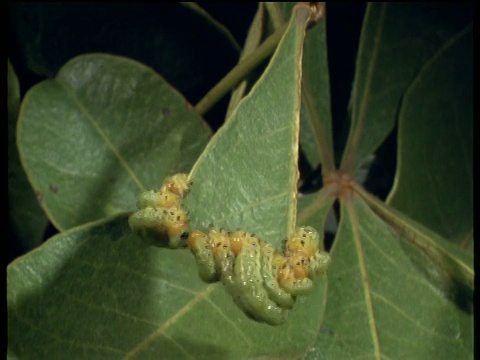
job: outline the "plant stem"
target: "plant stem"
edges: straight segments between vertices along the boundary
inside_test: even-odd
[[[204,114],[236,85],[241,81],[255,68],[260,64],[269,56],[273,53],[280,40],[282,37],[287,25],[284,25],[263,42],[252,54],[240,62],[195,105],[195,109],[200,115]]]

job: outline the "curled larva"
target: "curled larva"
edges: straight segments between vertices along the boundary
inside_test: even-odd
[[[150,207],[146,207],[148,208],[141,209],[134,213],[129,217],[129,224],[132,230],[136,233],[145,238],[151,236],[156,237],[160,235],[166,236],[166,228],[163,222],[163,210]]]
[[[284,322],[287,314],[286,310],[278,306],[275,302],[271,300],[265,287],[261,271],[261,252],[259,240],[252,236],[247,235],[243,241],[242,250],[235,259],[234,270],[234,281],[236,286],[239,290],[240,296],[238,300],[241,306],[246,313],[256,319],[274,325],[280,324]]]
[[[150,190],[141,193],[137,203],[139,210],[131,215],[129,219],[130,227],[137,233],[145,238],[154,238],[165,243],[165,238],[168,237],[168,245],[173,248],[181,247],[186,245],[188,221],[188,215],[183,206],[182,197],[189,191],[190,183],[186,174],[177,174],[165,179],[160,190]]]
[[[167,209],[163,208],[158,208],[146,207],[148,208],[141,209],[132,214],[129,218],[129,224],[132,230],[143,238],[148,240],[151,239],[157,242],[164,243],[168,238],[168,246],[174,248],[182,247],[186,245],[186,238],[188,234],[186,230],[188,223],[186,213],[182,208],[171,208]]]
[[[211,241],[206,233],[199,231],[194,231],[189,234],[188,241],[188,245],[190,249],[194,255],[197,263],[199,275],[202,280],[208,282],[215,280],[217,274],[216,269]]]
[[[312,257],[319,247],[320,241],[320,237],[318,233],[314,228],[308,226],[306,227],[300,227],[296,229],[294,235],[287,240],[285,250],[287,255],[292,254],[298,253],[302,254],[306,258]]]
[[[245,310],[242,300],[244,293],[241,287],[237,283],[234,271],[236,256],[232,250],[232,239],[229,233],[222,230],[217,230],[214,228],[210,228],[209,232],[208,232],[212,247],[216,270],[220,277],[220,279],[228,293],[229,293],[234,301],[241,309]]]
[[[170,192],[179,196],[183,197],[189,192],[192,182],[188,178],[188,174],[179,173],[165,179],[163,183],[161,188],[161,192]]]
[[[296,229],[294,234],[285,243],[285,254],[280,254],[271,245],[260,240],[255,235],[245,231],[228,232],[211,228],[205,232],[197,231],[187,232],[188,224],[188,214],[183,205],[183,200],[190,190],[192,184],[186,174],[176,174],[165,179],[159,190],[151,190],[141,193],[138,202],[138,210],[128,218],[131,229],[142,236],[159,240],[173,248],[188,245],[196,260],[200,278],[207,282],[220,280],[237,305],[250,317],[273,325],[283,323],[295,302],[296,296],[308,294],[312,290],[314,276],[325,273],[330,262],[329,254],[320,251],[320,236],[312,227],[301,227]]]
[[[165,227],[169,236],[172,236],[180,234],[186,230],[188,226],[188,216],[184,208],[178,207],[172,207],[170,208],[163,208],[162,212],[163,216],[162,220]]]
[[[307,277],[300,279],[296,279],[294,271],[288,262],[278,271],[278,281],[280,286],[287,292],[295,296],[300,295],[306,295],[310,293],[313,287],[313,283],[311,279]]]
[[[138,209],[143,209],[149,207],[155,208],[160,206],[160,202],[161,198],[162,195],[160,191],[156,190],[147,190],[149,191],[142,192],[139,196],[137,204]]]
[[[306,276],[313,278],[326,272],[330,263],[330,256],[325,252],[319,251],[320,243],[320,236],[314,228],[308,226],[297,228],[293,236],[287,240],[286,244],[285,251],[289,260],[290,266],[293,270],[296,278],[300,278]]]
[[[309,273],[313,276],[317,276],[325,274],[328,269],[331,260],[329,254],[325,252],[316,251],[316,253],[309,260],[308,265]]]
[[[279,286],[278,279],[278,271],[287,260],[269,244],[261,243],[261,256],[262,274],[264,285],[271,300],[272,300],[282,308],[291,309],[295,302],[295,298]]]
[[[153,229],[159,225],[159,222],[162,216],[155,208],[151,207],[147,207],[136,212],[132,214],[129,218],[129,224],[131,228],[135,231],[145,229]]]
[[[172,192],[168,191],[161,191],[160,194],[158,201],[158,205],[161,207],[169,208],[170,207],[181,207],[183,208],[182,198],[178,195]]]
[[[290,267],[293,272],[295,278],[298,279],[303,279],[307,277],[309,277],[309,270],[308,266],[309,260],[303,254],[299,253],[294,253],[287,257],[288,266]]]
[[[211,281],[218,276],[236,304],[250,317],[272,324],[279,324],[283,322],[286,314],[282,308],[291,308],[294,302],[293,298],[279,287],[276,277],[276,269],[272,268],[274,255],[272,246],[268,246],[264,251],[272,256],[268,260],[263,261],[262,245],[265,245],[251,234],[244,231],[238,231],[231,233],[221,230],[210,228],[207,233],[196,231],[190,234],[188,243],[197,260],[200,277],[207,281]],[[265,277],[268,282],[268,286],[265,285]]]
[[[180,196],[171,192],[164,192],[156,190],[150,190],[144,192],[140,194],[139,199],[137,203],[138,208],[141,209],[148,207],[152,207],[156,208],[160,207],[165,208],[174,207],[178,207],[182,206]]]
[[[184,208],[180,207],[173,207],[169,208],[163,208],[162,212],[163,216],[162,219],[163,225],[167,234],[169,238],[169,246],[173,248],[181,247],[186,245],[185,237],[189,235],[186,232],[188,225],[188,217],[186,212]]]
[[[141,193],[137,204],[139,209],[147,207],[163,207],[167,208],[172,207],[180,207],[182,198],[189,192],[191,183],[188,179],[187,174],[176,174],[165,179],[160,189],[161,190],[149,190]]]

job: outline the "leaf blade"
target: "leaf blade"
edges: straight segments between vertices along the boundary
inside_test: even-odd
[[[342,160],[341,169],[352,173],[383,141],[393,129],[403,94],[420,69],[445,41],[464,27],[471,11],[468,5],[457,7],[456,5],[438,4],[434,6],[423,4],[368,3],[362,30],[359,49],[356,62],[356,71],[351,98],[351,124],[349,136]]]
[[[21,160],[36,192],[42,194],[42,205],[52,221],[59,229],[65,229],[120,212],[132,210],[138,192],[144,188],[154,188],[159,186],[159,181],[173,171],[187,171],[191,166],[207,141],[209,131],[202,125],[200,117],[190,109],[183,98],[160,77],[147,67],[132,60],[108,55],[84,55],[72,60],[63,67],[56,79],[40,83],[28,92],[22,104],[18,136]]]
[[[14,242],[13,246],[17,247],[19,252],[25,252],[41,244],[48,222],[46,217],[38,203],[38,200],[27,178],[24,170],[21,165],[17,147],[16,136],[17,123],[20,104],[20,92],[18,79],[16,75],[10,60],[8,60],[7,81],[8,79],[8,188],[9,232],[9,241]],[[12,257],[18,255],[11,253]]]
[[[298,128],[300,68],[298,62],[301,58],[301,47],[303,43],[304,29],[286,33],[262,78],[256,83],[250,92],[242,101],[225,126],[217,132],[193,168],[191,174],[194,184],[187,200],[187,207],[195,216],[192,221],[193,228],[206,228],[210,223],[229,229],[241,228],[258,234],[267,241],[279,243],[280,239],[293,231],[295,220],[297,175],[298,139]],[[224,202],[234,207],[229,209],[218,206],[218,201]],[[272,164],[267,175],[264,170],[267,164]],[[296,24],[292,29],[301,29],[300,24]],[[268,107],[275,107],[272,120],[272,110]],[[202,188],[196,187],[195,183],[202,184]],[[283,68],[292,70],[281,72]],[[206,204],[213,204],[212,209]],[[281,46],[288,41],[289,45]]]
[[[454,242],[460,245],[473,230],[473,114],[472,110],[473,98],[473,56],[472,47],[473,41],[471,27],[467,28],[451,39],[435,54],[418,75],[407,92],[400,114],[399,133],[398,137],[399,149],[395,182],[387,202],[397,209]]]
[[[354,195],[353,199],[343,201],[341,222],[332,253],[332,265],[329,271],[329,281],[324,322],[315,346],[316,350],[310,354],[310,358],[339,358],[362,357],[375,359],[396,357],[419,359],[437,354],[442,357],[472,357],[473,345],[472,316],[460,309],[442,294],[433,289],[411,261],[409,253],[401,243],[398,236],[379,218],[373,212],[361,198]]]

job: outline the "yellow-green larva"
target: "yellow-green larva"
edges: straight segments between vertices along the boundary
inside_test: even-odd
[[[307,258],[311,257],[319,247],[320,237],[318,233],[314,228],[308,226],[306,227],[300,227],[296,229],[294,235],[287,240],[286,245],[286,254],[300,253]]]
[[[168,237],[168,246],[172,248],[178,248],[186,245],[186,236],[185,232],[188,225],[187,216],[183,208],[158,208],[146,207],[148,208],[141,209],[134,213],[129,218],[129,224],[132,230],[143,238],[153,238],[161,241]]]
[[[280,286],[287,292],[295,296],[302,295],[306,295],[310,293],[313,287],[313,283],[311,279],[307,277],[299,279],[295,277],[295,273],[291,266],[287,263],[283,268],[279,270],[278,277],[278,281]]]
[[[188,245],[195,257],[197,264],[199,275],[202,280],[206,282],[209,282],[215,279],[217,274],[215,264],[212,246],[209,238],[207,234],[200,231],[194,231],[189,234],[188,241]]]
[[[133,231],[143,235],[147,232],[158,232],[162,233],[165,232],[165,227],[163,223],[163,211],[152,207],[145,207],[147,208],[141,209],[134,213],[129,217],[129,224]]]
[[[328,269],[331,260],[329,254],[325,252],[317,251],[316,252],[313,257],[312,256],[309,260],[308,266],[309,272],[312,276],[317,276],[325,274]]]
[[[212,248],[214,256],[214,260],[216,265],[217,272],[222,273],[224,268],[229,266],[225,263],[229,261],[233,254],[231,255],[229,234],[223,230],[218,230],[211,228],[208,233],[208,235],[212,244]]]
[[[144,192],[140,194],[139,199],[137,203],[138,208],[140,209],[148,207],[155,207],[153,208],[161,207],[165,208],[174,207],[183,207],[182,200],[180,196],[174,193],[155,190],[150,190]]]
[[[256,319],[273,325],[277,325],[284,322],[287,314],[286,310],[281,308],[269,298],[267,291],[264,286],[263,278],[261,272],[261,254],[260,245],[257,239],[252,236],[247,236],[243,244],[242,250],[237,256],[235,260],[234,273],[234,279],[237,286],[241,291],[240,301],[243,309],[246,313]]]
[[[313,286],[313,276],[325,270],[328,265],[329,258],[327,254],[320,253],[317,248],[319,243],[319,236],[313,228],[298,228],[293,236],[287,241],[286,250],[288,256],[284,256],[275,250],[271,245],[260,240],[251,233],[244,231],[236,231],[229,233],[225,231],[211,228],[207,232],[195,231],[190,234],[188,243],[197,261],[200,277],[206,281],[220,279],[236,304],[249,316],[257,320],[272,324],[281,324],[286,318],[288,311],[294,305],[296,296],[309,294]]]
[[[184,197],[189,191],[192,183],[188,178],[187,174],[180,173],[169,177],[165,179],[162,185],[161,192],[170,192],[180,196],[180,197]]]
[[[262,243],[261,246],[261,268],[264,284],[270,299],[283,308],[291,309],[295,302],[295,298],[279,286],[278,279],[278,271],[285,261],[287,260],[273,248],[270,244]]]
[[[320,243],[320,236],[314,228],[308,226],[297,228],[293,236],[287,240],[286,247],[286,253],[290,260],[292,267],[296,272],[305,271],[310,278],[313,278],[326,272],[330,263],[330,256],[325,252],[319,251]],[[298,259],[302,258],[302,264],[300,269],[298,265]]]
[[[188,221],[188,216],[186,211],[183,206],[182,197],[188,192],[191,183],[186,174],[176,174],[166,179],[159,190],[149,190],[141,193],[137,205],[139,210],[132,214],[129,218],[129,224],[133,231],[145,238],[155,238],[158,240],[168,238],[168,246],[175,248],[181,247],[186,245]]]
[[[276,326],[284,322],[297,297],[311,292],[314,278],[326,272],[330,262],[329,254],[320,250],[321,237],[313,227],[298,227],[285,244],[284,255],[275,250],[272,245],[264,242],[249,232],[240,230],[232,232],[211,228],[204,232],[199,230],[188,231],[188,214],[183,205],[183,199],[189,193],[192,183],[186,174],[176,174],[165,179],[159,190],[148,190],[139,195],[138,210],[129,217],[129,224],[133,231],[144,237],[159,239],[173,248],[188,246],[195,257],[200,278],[204,281],[209,282],[220,280],[237,305],[251,318]]]

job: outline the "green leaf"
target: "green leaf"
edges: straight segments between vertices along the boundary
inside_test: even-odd
[[[16,131],[19,108],[20,108],[20,93],[18,80],[10,60],[8,60],[7,80],[8,84],[8,190],[9,237],[9,241],[13,241],[20,251],[27,251],[37,246],[42,242],[44,233],[48,223],[47,219],[38,203],[37,198],[29,182],[21,165],[17,148],[16,139]]]
[[[324,359],[362,358],[369,359],[422,359],[436,357],[447,359],[458,359],[473,358],[473,324],[471,315],[463,311],[443,294],[437,291],[423,275],[419,273],[406,248],[410,247],[381,219],[376,216],[360,197],[355,196],[341,203],[341,222],[331,254],[332,260],[328,278],[327,304],[325,312],[325,320],[319,333],[318,338],[307,358]]]
[[[427,256],[423,260],[423,269],[430,266],[436,269],[426,271],[435,275],[436,281],[440,281],[440,287],[457,288],[461,288],[466,287],[473,292],[474,283],[473,255],[471,251],[465,250],[453,243],[445,239],[412,219],[369,194],[356,185],[355,188],[376,214],[402,236],[402,239],[413,244],[417,251]]]
[[[298,201],[298,205],[297,226],[312,226],[321,234],[326,231],[326,227],[331,224],[327,224],[329,212],[332,210],[332,206],[335,200],[335,196],[329,192],[327,188],[322,188],[321,190],[315,193],[301,196]]]
[[[322,165],[322,173],[326,174],[335,170],[335,164],[333,148],[331,111],[330,86],[327,52],[326,25],[326,16],[324,15],[322,19],[309,30],[305,42],[305,53],[303,63],[302,94],[302,105],[301,142],[303,151],[312,168]]]
[[[324,174],[335,170],[332,134],[330,88],[329,73],[327,60],[326,27],[326,18],[325,13],[321,20],[308,30],[305,42],[302,72],[302,99],[300,140],[302,151],[312,169],[316,168],[322,164]],[[288,18],[295,3],[290,1],[280,3],[270,3],[267,7],[276,29],[280,28],[284,18]]]
[[[471,4],[465,4],[459,7],[457,4],[405,3],[368,3],[362,30],[356,64],[356,70],[351,99],[351,125],[349,137],[342,160],[342,169],[351,173],[359,166],[369,154],[373,153],[393,129],[402,97],[405,91],[414,79],[418,72],[448,39],[466,26],[465,18],[471,17]]]
[[[395,183],[388,200],[389,204],[450,240],[463,246],[473,248],[473,63],[473,46],[472,29],[470,25],[466,30],[448,41],[432,58],[420,72],[406,94],[400,114],[398,141],[399,150]]]
[[[182,96],[163,79],[149,68],[135,61],[124,58],[98,54],[77,57],[66,64],[55,79],[42,82],[31,89],[25,97],[20,114],[18,137],[20,155],[28,176],[36,192],[42,199],[42,205],[52,222],[62,230],[120,212],[134,210],[138,193],[147,188],[156,188],[169,173],[189,170],[207,142],[210,132]]]
[[[192,216],[192,229],[205,229],[210,223],[228,229],[240,228],[256,233],[263,239],[277,245],[294,230],[295,224],[298,169],[297,165],[300,97],[301,61],[303,41],[305,35],[302,20],[293,18],[298,22],[291,23],[288,32],[283,38],[270,64],[262,77],[240,104],[227,123],[217,132],[192,170],[191,175],[194,184],[187,200],[187,206]]]
[[[20,358],[98,358],[107,359],[130,358],[153,359],[163,358],[174,359],[238,359],[267,355],[276,357],[295,354],[306,347],[307,338],[314,334],[319,319],[311,316],[312,308],[317,308],[323,296],[325,281],[317,283],[313,294],[299,299],[287,323],[277,327],[257,323],[247,318],[235,304],[219,283],[207,285],[199,279],[193,255],[187,250],[173,250],[148,246],[141,240],[131,235],[126,216],[121,216],[115,219],[82,226],[57,235],[35,250],[11,263],[7,270],[7,287],[9,356]]]

